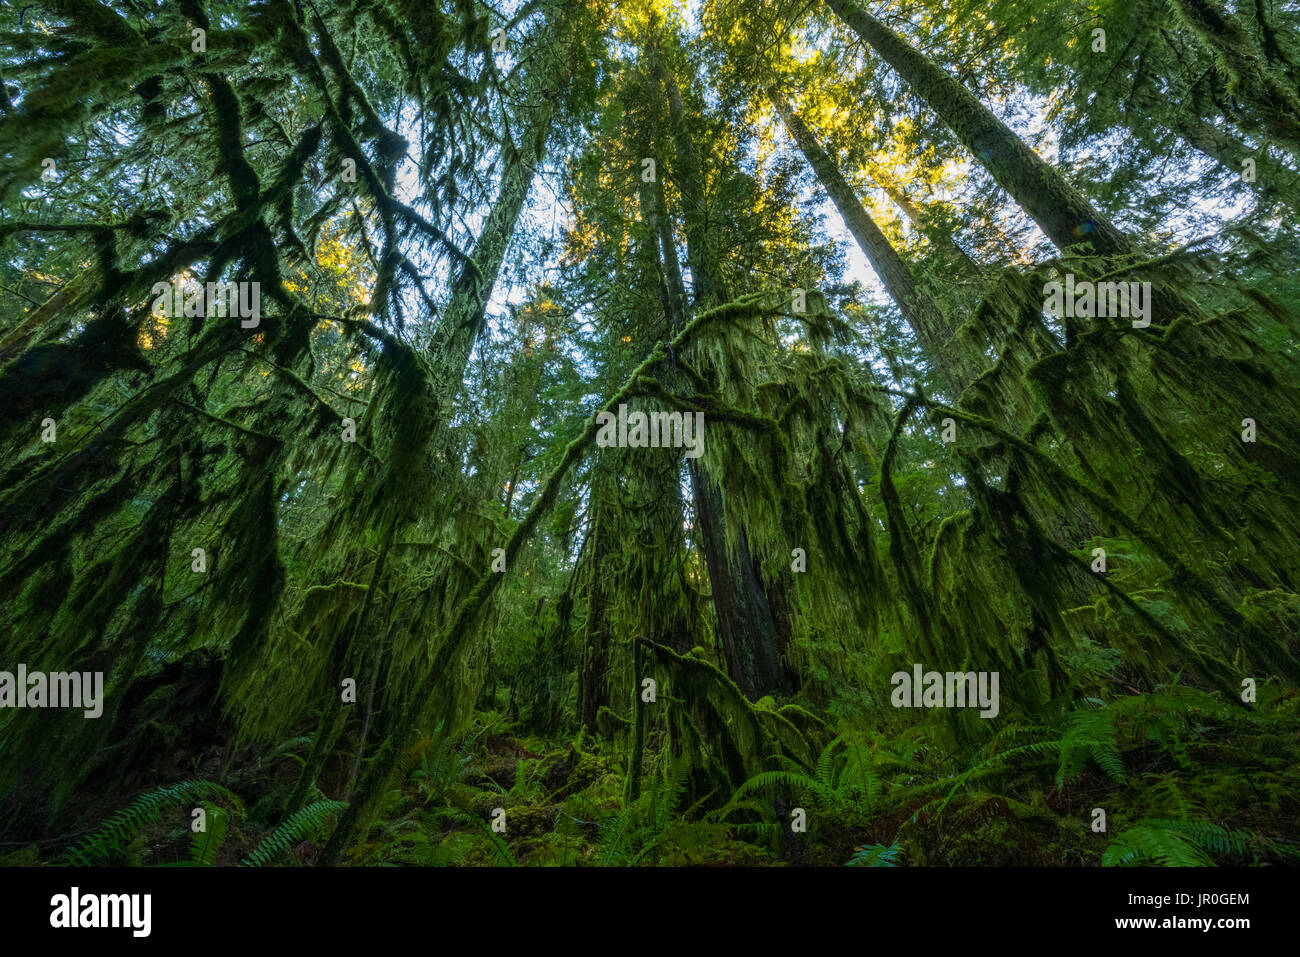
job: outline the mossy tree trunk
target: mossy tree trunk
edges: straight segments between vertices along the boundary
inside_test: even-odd
[[[784,661],[790,637],[773,615],[744,529],[729,529],[725,516],[724,490],[699,459],[689,459],[688,465],[699,535],[708,571],[717,622],[717,638],[730,675],[748,698],[755,700],[769,693],[789,693],[796,685]],[[667,102],[678,187],[682,197],[688,261],[694,286],[694,307],[698,310],[725,302],[726,291],[711,251],[700,158],[687,123],[680,87],[658,50],[650,52]],[[666,208],[659,214],[660,243],[670,287],[681,282]],[[670,289],[670,300],[684,302],[684,289]],[[661,183],[652,191],[662,200]]]

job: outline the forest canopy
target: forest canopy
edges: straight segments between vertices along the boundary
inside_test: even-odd
[[[0,28],[0,863],[161,864],[1281,864],[1300,858],[1300,242],[1300,6],[1281,0],[257,0],[5,0]]]

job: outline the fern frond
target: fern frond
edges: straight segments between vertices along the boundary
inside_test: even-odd
[[[1213,823],[1202,821],[1163,820],[1157,819],[1149,822],[1150,826],[1178,832],[1205,850],[1218,854],[1241,854],[1253,837],[1249,832],[1227,828]]]
[[[1061,744],[1058,740],[1034,742],[999,753],[976,765],[954,778],[934,783],[940,785],[947,784],[951,779],[952,785],[948,793],[941,802],[933,801],[922,810],[928,810],[934,803],[939,803],[938,813],[942,813],[951,799],[961,787],[974,778],[991,772],[1014,758],[1029,755],[1041,758],[1059,752]],[[934,785],[926,785],[925,790]]]
[[[1245,831],[1227,828],[1207,821],[1141,819],[1135,826],[1120,833],[1103,854],[1101,862],[1103,866],[1129,865],[1155,862],[1167,866],[1213,866],[1214,862],[1209,855],[1231,856],[1245,853],[1249,844],[1257,842],[1277,853],[1285,855],[1275,843]]]
[[[130,805],[108,818],[101,827],[66,852],[64,858],[66,864],[85,866],[109,863],[146,826],[160,820],[164,809],[188,802],[197,803],[206,797],[222,797],[243,814],[243,804],[237,795],[215,782],[200,780],[189,780],[159,787],[138,796]]]
[[[332,828],[338,815],[348,806],[346,801],[323,800],[306,805],[278,826],[241,862],[241,866],[265,866],[270,864],[292,844],[312,837],[323,838],[326,830]]]
[[[758,773],[740,785],[732,796],[732,800],[750,791],[763,790],[780,784],[793,789],[810,791],[828,806],[839,804],[836,793],[827,784],[802,772],[772,770]]]
[[[506,842],[495,832],[487,822],[480,822],[495,852],[503,865],[511,867],[517,866],[517,861]]]
[[[1113,710],[1102,708],[1097,710],[1079,709],[1073,712],[1070,725],[1060,742],[1060,762],[1056,779],[1059,787],[1082,770],[1084,756],[1090,757],[1112,779],[1121,782],[1125,780],[1125,768],[1118,748]]]
[[[1101,866],[1129,866],[1155,863],[1164,866],[1190,867],[1195,866],[1212,866],[1213,862],[1205,852],[1192,841],[1176,831],[1165,827],[1136,826],[1120,833],[1104,851],[1101,858]]]
[[[836,736],[823,750],[818,758],[815,771],[816,780],[829,788],[833,788],[832,771],[836,750],[843,742],[842,737]]]
[[[189,857],[189,864],[193,866],[212,866],[215,862],[219,850],[224,841],[229,820],[229,814],[220,808],[211,808],[206,813],[206,829],[201,832],[192,832]]]

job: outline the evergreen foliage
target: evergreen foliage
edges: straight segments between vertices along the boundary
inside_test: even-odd
[[[101,672],[103,709],[0,707],[0,837],[74,864],[834,864],[838,865],[1294,863],[1300,686],[1300,31],[1295,5],[1194,0],[889,0],[533,1],[491,5],[465,0],[45,0],[0,14],[0,672]],[[893,679],[922,671],[1000,676],[997,714],[897,700]],[[609,447],[601,414],[702,416],[701,446]],[[1112,290],[1135,313],[1090,315],[1047,307],[1050,284]],[[182,833],[179,818],[204,806],[209,829]],[[1095,807],[1109,810],[1109,832],[1088,828]],[[214,284],[245,290],[223,304]]]

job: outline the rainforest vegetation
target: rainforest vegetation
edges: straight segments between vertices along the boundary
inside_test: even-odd
[[[0,35],[0,864],[956,865],[1295,864],[1300,839],[1300,5],[1287,0],[3,0]]]

